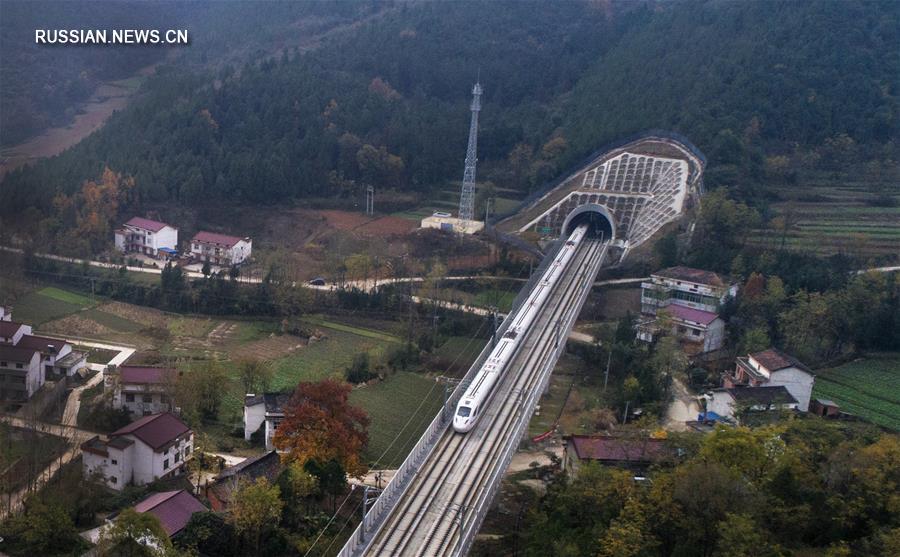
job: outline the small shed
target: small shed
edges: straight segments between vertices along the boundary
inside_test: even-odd
[[[838,404],[828,399],[815,399],[810,403],[809,412],[822,417],[837,417],[840,413],[840,408]]]

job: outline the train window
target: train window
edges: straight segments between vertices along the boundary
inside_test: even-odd
[[[469,407],[464,406],[460,406],[458,410],[458,414],[457,415],[461,417],[469,417],[471,410]]]

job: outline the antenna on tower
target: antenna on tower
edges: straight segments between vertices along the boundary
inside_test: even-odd
[[[480,68],[477,81],[472,90],[473,96],[471,107],[471,118],[463,181],[462,186],[459,210],[459,218],[463,225],[474,218],[475,187],[476,179],[477,147],[478,117],[481,107],[481,100],[482,88],[480,84]]]

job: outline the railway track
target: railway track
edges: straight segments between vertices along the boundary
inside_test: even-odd
[[[483,416],[476,427],[466,435],[447,428],[389,516],[376,533],[364,554],[418,556],[459,555],[466,551],[465,534],[480,524],[483,514],[476,512],[491,501],[498,474],[502,474],[512,453],[518,445],[522,428],[528,424],[521,414],[531,413],[559,351],[584,299],[584,289],[592,280],[606,252],[606,244],[589,240],[583,244],[541,309],[540,316],[529,331],[525,343],[510,362]]]

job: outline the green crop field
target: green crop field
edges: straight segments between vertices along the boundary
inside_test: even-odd
[[[90,308],[83,312],[82,316],[90,319],[104,326],[117,332],[123,332],[127,333],[136,332],[144,328],[141,324],[101,310]]]
[[[518,293],[518,290],[506,290],[490,289],[478,293],[474,298],[474,305],[481,307],[490,307],[495,306],[502,312],[509,312]]]
[[[817,371],[813,397],[830,399],[839,404],[842,410],[866,418],[877,424],[896,430],[900,430],[900,353],[886,353],[875,355],[834,368]]]
[[[95,305],[89,298],[67,291],[51,287],[29,293],[24,297],[16,301],[14,308],[15,320],[36,326],[80,311],[86,307]]]
[[[351,402],[364,408],[370,416],[369,435],[369,445],[365,455],[369,462],[377,468],[397,468],[439,410],[443,401],[443,386],[431,378],[408,372],[398,372],[378,384],[356,389],[351,394]]]
[[[393,335],[387,334],[369,329],[349,325],[326,320],[319,316],[308,316],[303,318],[303,321],[316,326],[323,327],[337,331],[348,333],[372,339],[388,342],[393,342],[400,343],[401,339]]]
[[[64,290],[54,287],[46,287],[37,292],[42,295],[64,302],[86,307],[94,305],[94,301],[87,297],[71,291]]]

